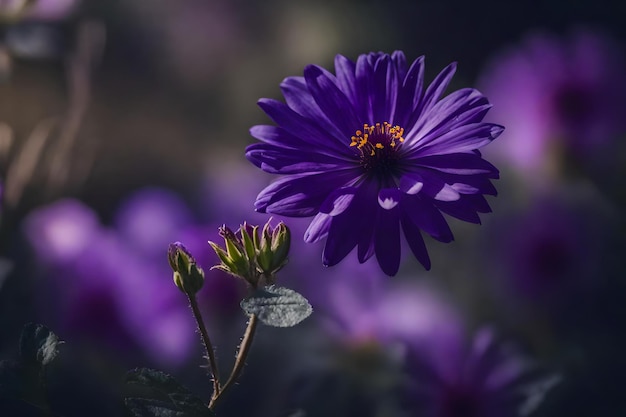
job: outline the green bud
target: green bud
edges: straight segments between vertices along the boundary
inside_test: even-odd
[[[219,232],[224,239],[224,248],[212,242],[208,242],[221,260],[219,264],[212,267],[242,278],[256,288],[259,284],[261,277],[265,279],[264,283],[273,284],[275,279],[275,275],[287,262],[291,238],[289,229],[282,221],[273,229],[269,220],[260,231],[258,226],[252,226],[244,222],[235,234],[226,226],[220,227]]]
[[[290,248],[291,236],[289,228],[281,221],[274,230],[272,238],[273,266],[276,272],[286,264]]]
[[[254,239],[253,237],[256,232],[256,227],[252,227],[248,225],[248,224],[244,222],[240,229],[241,238],[246,255],[249,260],[252,260],[256,258],[256,249],[254,243]]]
[[[254,286],[258,281],[258,276],[254,259],[255,252],[252,237],[246,232],[241,232],[243,241],[239,239],[235,233],[226,226],[219,227],[219,234],[224,238],[225,249],[212,242],[208,242],[212,247],[220,259],[221,263],[212,267],[242,278]]]
[[[176,242],[169,245],[168,252],[168,261],[174,273],[173,279],[176,286],[184,293],[190,295],[196,294],[202,287],[204,283],[204,273],[202,269],[198,267],[194,258],[184,246],[181,242]]]
[[[282,221],[272,230],[269,220],[263,229],[257,261],[261,272],[267,277],[273,278],[276,273],[286,264],[289,251],[291,238],[289,229]]]

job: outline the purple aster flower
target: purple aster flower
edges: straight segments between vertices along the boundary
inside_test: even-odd
[[[539,406],[547,392],[561,380],[559,376],[541,371],[537,365],[517,351],[513,345],[503,343],[497,339],[491,329],[483,328],[477,332],[472,339],[457,346],[456,350],[448,349],[448,354],[444,357],[438,353],[439,346],[435,345],[430,350],[420,349],[412,351],[409,360],[409,367],[414,383],[409,391],[409,403],[417,415],[428,417],[504,417],[527,416]]]
[[[543,33],[531,33],[517,46],[510,48],[496,56],[486,67],[479,83],[495,107],[490,116],[508,126],[504,138],[488,149],[487,154],[512,166],[525,178],[544,184],[547,176],[557,171],[563,151],[584,161],[594,156],[605,162],[618,135],[626,132],[626,124],[623,116],[626,111],[626,84],[624,55],[621,47],[608,37],[600,33],[589,30],[578,30],[562,38]]]
[[[444,243],[454,239],[442,212],[473,223],[481,223],[477,213],[491,211],[483,194],[497,194],[490,180],[498,177],[498,170],[482,158],[478,150],[502,133],[502,126],[481,122],[491,105],[476,89],[464,88],[441,98],[455,72],[456,64],[449,65],[424,90],[424,60],[420,57],[409,67],[403,53],[398,51],[392,54],[374,53],[362,55],[354,62],[339,54],[335,60],[336,76],[315,65],[306,66],[303,77],[287,77],[280,86],[287,104],[272,99],[260,99],[259,104],[278,126],[254,126],[250,134],[262,142],[248,146],[245,154],[251,162],[266,172],[284,175],[258,195],[255,206],[258,211],[293,217],[314,217],[304,236],[308,243],[326,238],[322,262],[328,266],[336,265],[356,247],[358,260],[363,263],[374,255],[383,271],[389,275],[397,274],[401,256],[400,234],[402,230],[413,253],[427,270],[431,266],[421,231]]]

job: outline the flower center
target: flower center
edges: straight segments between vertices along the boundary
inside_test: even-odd
[[[372,125],[364,124],[362,130],[356,130],[355,135],[351,137],[350,147],[356,147],[360,152],[360,156],[361,164],[366,171],[374,173],[378,175],[386,175],[393,174],[395,170],[397,158],[397,150],[404,141],[403,133],[404,129],[399,126],[392,126],[389,122],[385,122]]]

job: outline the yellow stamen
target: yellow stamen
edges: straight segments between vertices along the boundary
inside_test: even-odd
[[[398,125],[394,126],[387,122],[377,123],[371,126],[369,124],[365,123],[362,130],[356,130],[355,135],[351,137],[350,147],[356,146],[363,153],[369,151],[369,156],[374,156],[377,149],[384,149],[386,145],[394,149],[397,145],[396,141],[401,143],[405,140],[403,136],[405,130]]]

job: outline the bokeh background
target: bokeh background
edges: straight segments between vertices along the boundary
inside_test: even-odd
[[[448,245],[427,239],[433,270],[425,271],[406,251],[398,277],[383,277],[374,261],[358,266],[350,256],[336,268],[321,268],[321,246],[300,242],[307,221],[286,219],[294,234],[292,260],[279,279],[304,294],[313,303],[314,315],[293,329],[260,328],[243,378],[217,409],[220,415],[282,416],[299,409],[308,416],[336,415],[513,416],[519,407],[485,405],[509,389],[506,377],[482,393],[466,388],[487,382],[449,376],[448,370],[462,365],[476,335],[495,335],[518,350],[484,366],[500,369],[497,362],[537,367],[542,372],[514,403],[539,416],[617,416],[625,414],[626,289],[623,272],[626,145],[626,3],[608,0],[500,2],[491,1],[219,0],[100,1],[74,0],[0,1],[0,144],[2,208],[0,230],[0,359],[15,357],[21,328],[27,322],[44,323],[65,340],[50,386],[52,407],[62,416],[123,416],[124,372],[142,365],[170,372],[200,396],[208,399],[210,385],[185,297],[173,286],[166,256],[168,242],[183,241],[207,269],[216,262],[206,241],[218,241],[217,227],[225,223],[235,229],[243,220],[263,224],[268,218],[253,211],[254,196],[272,180],[244,160],[249,127],[270,122],[255,104],[260,97],[281,98],[278,83],[312,63],[331,68],[338,52],[353,59],[366,52],[403,50],[410,61],[425,54],[427,82],[452,60],[459,64],[450,89],[475,86],[495,105],[487,118],[508,128],[483,154],[501,170],[497,197],[488,199],[494,212],[481,216],[482,226],[450,220],[456,240]],[[246,323],[238,304],[246,289],[231,277],[211,271],[199,298],[226,374]],[[417,356],[431,368],[429,372],[407,359]]]

